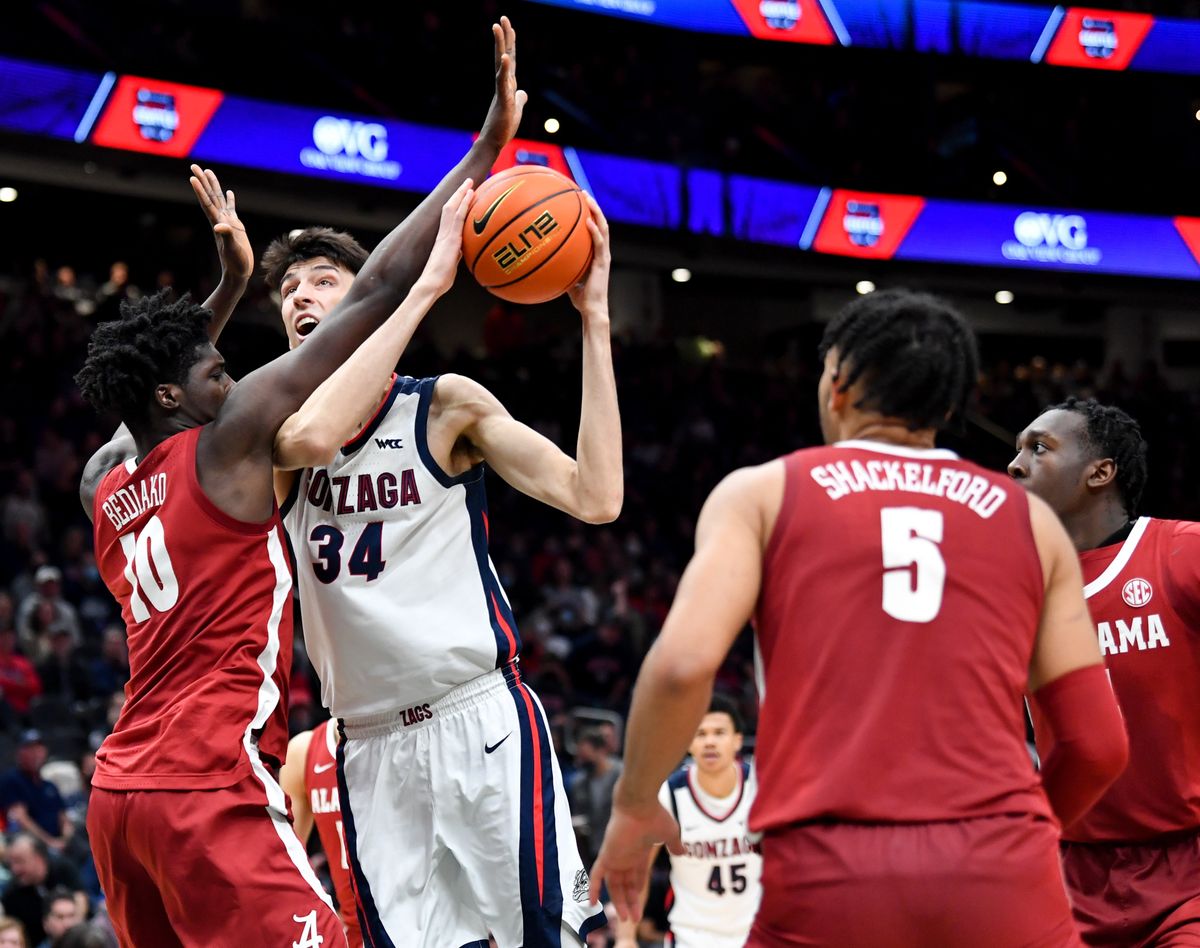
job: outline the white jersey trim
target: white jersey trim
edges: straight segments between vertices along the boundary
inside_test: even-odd
[[[954,452],[947,449],[925,449],[909,448],[882,442],[864,439],[852,439],[834,443],[831,447],[862,450],[916,459],[934,459],[959,460],[958,455]]]
[[[1107,587],[1123,570],[1135,551],[1147,528],[1151,518],[1147,517],[1140,517],[1136,522],[1117,555],[1103,572],[1095,579],[1084,587],[1085,599],[1090,598]]]
[[[279,535],[279,526],[274,526],[267,535],[267,549],[276,577],[272,606],[266,625],[266,643],[256,659],[264,677],[259,689],[257,712],[243,734],[243,745],[255,776],[263,786],[268,800],[267,813],[293,864],[315,893],[332,909],[332,902],[313,871],[305,850],[287,818],[288,802],[285,793],[263,764],[252,736],[254,731],[262,727],[278,705],[281,698],[280,691],[274,680],[280,648],[279,630],[284,609],[292,590],[291,573]]]

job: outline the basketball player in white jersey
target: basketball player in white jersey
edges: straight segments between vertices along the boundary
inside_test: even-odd
[[[489,931],[501,948],[580,944],[605,919],[599,906],[588,903],[586,872],[578,855],[562,780],[542,708],[519,674],[517,626],[489,556],[484,461],[514,488],[589,523],[615,519],[623,498],[620,424],[609,339],[607,223],[591,202],[595,262],[583,282],[569,292],[583,323],[583,394],[576,460],[511,416],[486,388],[462,376],[387,379],[413,328],[401,318],[362,348],[282,431],[276,446],[277,467],[298,469],[282,506],[294,549],[308,652],[321,678],[323,702],[342,723],[339,769],[343,823],[366,941],[377,947],[486,945]],[[270,247],[263,264],[281,288],[283,320],[292,345],[299,345],[354,280],[357,247],[343,235],[312,229]],[[455,223],[445,221],[433,256],[455,243]],[[469,193],[446,207],[460,231]],[[419,281],[408,300],[440,290]]]
[[[677,948],[741,948],[748,937],[761,896],[761,857],[757,843],[752,839],[747,823],[755,788],[749,765],[737,759],[744,740],[740,716],[730,699],[714,693],[708,712],[701,721],[689,750],[693,761],[672,774],[659,790],[659,801],[675,818],[680,827],[684,855],[670,857],[670,887],[668,897],[669,944]],[[620,919],[616,924],[617,938],[614,948],[637,948],[637,921]],[[657,845],[649,855],[652,864],[659,851]]]

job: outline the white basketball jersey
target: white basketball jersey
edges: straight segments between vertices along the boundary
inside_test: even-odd
[[[335,717],[354,718],[393,710],[420,713],[420,706],[516,658],[521,644],[509,604],[487,552],[488,519],[482,464],[455,478],[447,475],[431,456],[425,434],[436,378],[397,377],[372,421],[340,450],[332,465],[302,471],[281,510],[295,556],[306,649],[322,683],[322,701]]]
[[[709,944],[701,936],[705,934],[735,941],[740,946],[749,934],[760,901],[762,860],[758,843],[753,841],[747,824],[755,790],[748,763],[738,763],[738,786],[729,801],[714,801],[700,790],[694,766],[685,766],[670,777],[660,788],[659,800],[679,822],[685,855],[670,857],[671,904],[667,916],[678,946]],[[726,803],[723,810],[711,810],[712,803]]]

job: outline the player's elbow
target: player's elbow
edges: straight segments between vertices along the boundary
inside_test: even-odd
[[[337,439],[329,432],[315,426],[299,425],[276,438],[275,457],[276,466],[288,470],[325,466],[332,462],[341,446]]]
[[[616,520],[620,515],[623,504],[623,493],[618,492],[594,499],[587,503],[580,512],[579,519],[589,524],[596,525],[610,523]]]

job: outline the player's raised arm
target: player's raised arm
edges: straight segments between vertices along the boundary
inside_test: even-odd
[[[244,292],[254,269],[254,254],[244,225],[237,216],[235,196],[232,190],[223,191],[215,172],[192,163],[190,183],[200,205],[212,227],[221,266],[221,276],[219,284],[203,305],[214,313],[209,329],[209,337],[215,343]]]
[[[1082,816],[1122,772],[1128,760],[1128,742],[1122,717],[1104,667],[1094,627],[1085,604],[1080,564],[1066,531],[1049,507],[1035,495],[1029,495],[1031,521],[1045,579],[1045,599],[1030,669],[1030,690],[1053,733],[1054,747],[1042,764],[1042,781],[1054,812],[1065,828]]]
[[[685,752],[710,702],[713,679],[733,643],[751,617],[761,588],[763,550],[783,497],[784,469],[779,461],[737,471],[725,478],[708,497],[697,524],[695,552],[683,575],[662,631],[643,663],[634,690],[627,735],[623,772],[614,789],[612,815],[591,878],[591,897],[595,900],[604,881],[620,918],[640,919],[649,864],[647,858],[653,845],[665,841],[672,854],[681,855],[678,826],[658,799],[658,789]]]
[[[223,191],[215,172],[192,164],[189,182],[206,217],[212,225],[221,267],[221,276],[218,286],[203,304],[214,313],[209,326],[209,338],[215,344],[243,293],[254,268],[254,256],[245,228],[237,215],[235,198],[233,190]],[[81,477],[80,494],[81,502],[90,519],[95,491],[101,479],[113,467],[136,453],[135,439],[123,423],[113,435],[86,463]]]
[[[313,334],[315,338],[245,377],[230,395],[213,429],[201,443],[200,465],[222,471],[263,447],[270,449],[281,425],[307,398],[400,304],[424,267],[432,248],[443,206],[465,179],[483,180],[517,128],[526,96],[515,87],[515,33],[506,17],[498,24],[493,27],[496,58],[495,94],[481,133],[464,158],[411,214],[376,247],[338,307],[334,318],[324,320]]]
[[[511,486],[534,498],[589,523],[611,522],[619,515],[623,499],[622,433],[611,351],[608,295],[610,257],[608,224],[599,207],[589,196],[591,215],[588,225],[594,244],[594,261],[585,279],[570,291],[570,299],[580,312],[583,332],[582,397],[576,458],[571,458],[546,437],[513,418],[494,395],[477,383],[459,376],[445,376],[438,382],[436,404],[446,409],[448,427],[466,438],[482,458]]]
[[[433,305],[452,286],[461,254],[463,225],[474,193],[468,178],[443,206],[439,231],[426,267],[399,308],[307,399],[303,406],[286,420],[276,436],[274,449],[275,467],[282,471],[329,464],[342,445],[351,438],[378,405],[381,392],[421,320]]]

